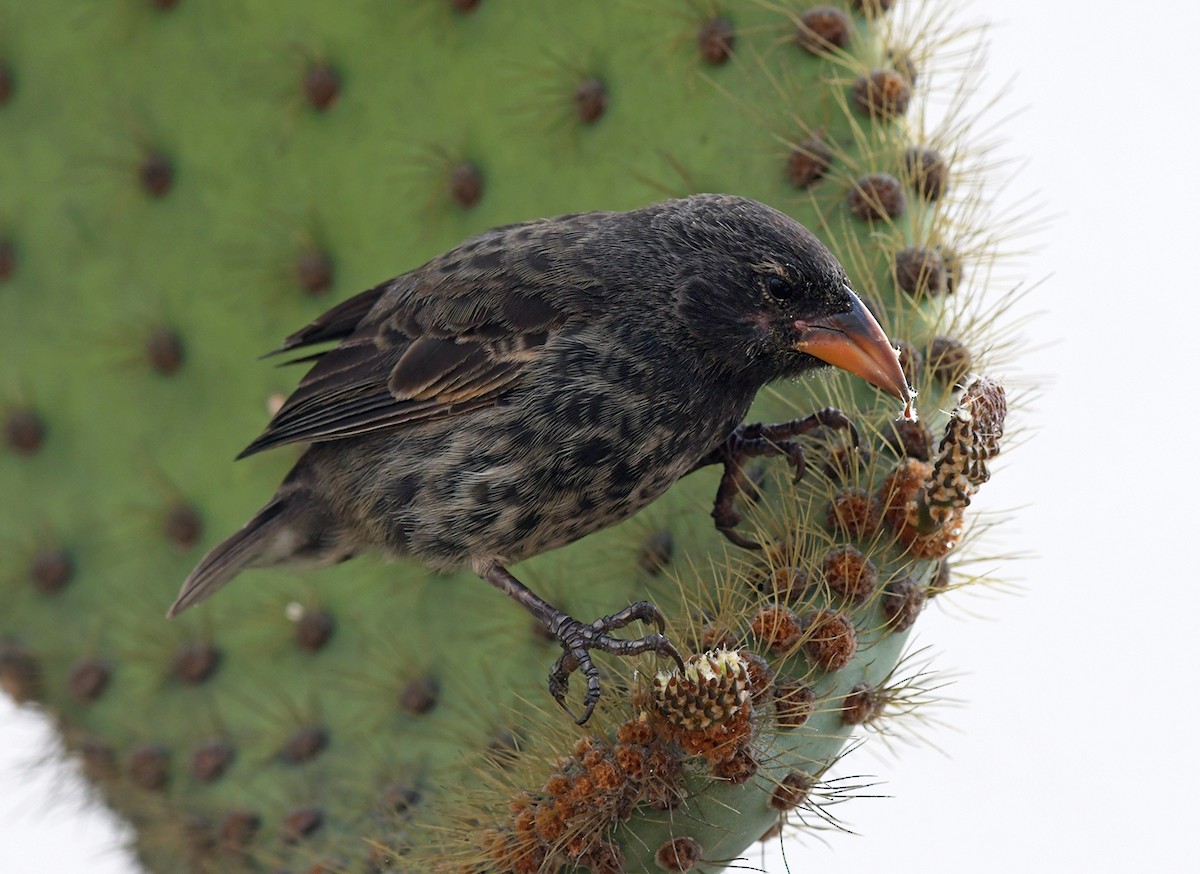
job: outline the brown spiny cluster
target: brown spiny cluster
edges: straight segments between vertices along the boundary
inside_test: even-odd
[[[795,612],[784,606],[775,605],[765,607],[756,613],[750,621],[750,631],[753,637],[759,640],[775,655],[786,656],[792,652],[800,641],[802,632],[800,622]]]
[[[939,448],[938,458],[933,465],[910,458],[902,461],[886,478],[880,490],[880,499],[885,517],[913,558],[932,559],[945,557],[959,544],[963,531],[963,511],[977,490],[989,477],[987,462],[998,454],[1006,412],[1004,388],[988,378],[971,382],[953,411]]]
[[[599,871],[624,871],[624,861],[619,848],[605,838],[616,824],[630,818],[636,805],[644,804],[663,809],[675,808],[683,799],[683,759],[680,750],[660,735],[649,715],[643,714],[618,726],[615,744],[596,735],[579,739],[572,754],[560,760],[540,791],[524,793],[511,801],[506,824],[481,832],[482,846],[491,864],[489,870],[525,874],[550,869],[559,864]]]
[[[684,674],[677,671],[659,673],[654,679],[652,716],[659,734],[676,744],[688,754],[704,756],[713,766],[740,758],[748,744],[751,732],[752,682],[745,659],[735,650],[720,650],[694,656],[689,659]]]
[[[926,358],[927,364],[936,382],[944,386],[962,387],[963,381],[972,368],[973,362],[970,350],[961,342],[951,337],[937,336],[930,341]]]
[[[729,624],[720,620],[705,623],[699,630],[692,642],[692,650],[706,652],[710,650],[725,649],[732,649],[738,646],[738,636]]]
[[[807,800],[809,793],[816,782],[812,776],[802,771],[793,771],[786,776],[778,784],[772,793],[769,803],[772,808],[782,811],[792,810],[802,805]]]
[[[656,853],[655,860],[658,867],[664,871],[673,872],[686,872],[691,870],[702,860],[703,848],[693,837],[678,837],[662,843]]]
[[[920,559],[943,558],[957,547],[963,533],[963,519],[961,509],[956,511],[941,524],[922,530],[910,516],[910,508],[915,508],[922,490],[933,471],[932,465],[910,458],[901,461],[885,479],[880,489],[880,498],[885,518],[911,556]]]
[[[837,533],[852,537],[866,539],[872,537],[878,529],[880,509],[878,500],[864,489],[855,487],[850,487],[838,491],[834,496],[827,511],[826,520],[827,526]]]
[[[802,649],[807,658],[819,668],[826,671],[837,671],[847,666],[856,653],[858,645],[857,633],[851,619],[841,612],[822,610],[805,616],[802,622]]]
[[[892,633],[900,633],[912,627],[925,605],[927,594],[925,588],[909,576],[889,581],[884,588],[882,599],[884,616]]]
[[[829,551],[822,560],[821,568],[825,582],[831,593],[840,599],[855,604],[865,603],[875,591],[878,581],[878,573],[873,563],[859,550],[851,546],[840,546]]]
[[[740,654],[746,665],[747,673],[752,704],[758,706],[766,701],[772,690],[775,677],[775,671],[764,657],[750,650],[741,650]]]
[[[847,725],[864,725],[877,719],[883,711],[885,700],[880,691],[863,682],[854,686],[843,701],[841,709],[841,721]]]
[[[990,379],[981,379],[973,382],[966,390],[951,414],[924,497],[930,516],[939,523],[950,517],[956,509],[968,506],[972,497],[989,477],[987,462],[999,453],[999,442],[1003,432],[1007,406],[1003,387]]]
[[[809,577],[807,572],[802,568],[785,565],[770,570],[758,584],[759,590],[776,604],[796,604],[801,602],[809,587]]]
[[[581,740],[573,755],[565,758],[546,782],[540,793],[528,793],[511,801],[506,824],[480,833],[482,847],[496,870],[524,874],[541,871],[556,856],[579,863],[587,856],[609,846],[596,832],[595,825],[606,821],[614,823],[628,816],[634,802],[621,790],[627,781],[617,780],[615,763],[598,738],[588,737]],[[594,765],[590,769],[584,761],[585,756]]]
[[[805,724],[813,712],[816,701],[816,694],[812,687],[798,678],[780,678],[773,688],[777,724],[782,728],[788,729],[797,728]]]
[[[578,740],[571,755],[561,759],[539,791],[523,793],[511,800],[505,824],[483,831],[480,838],[492,870],[524,874],[552,869],[557,865],[616,871],[624,870],[620,849],[606,838],[617,824],[628,819],[639,804],[668,811],[684,801],[684,759],[702,755],[716,778],[743,783],[757,772],[757,763],[750,749],[752,707],[755,701],[769,698],[771,675],[764,659],[729,650],[718,650],[689,658],[685,672],[659,673],[651,687],[635,698],[640,714],[618,726],[614,742],[596,735]]]

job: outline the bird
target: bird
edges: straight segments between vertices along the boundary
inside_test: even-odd
[[[417,560],[440,572],[470,570],[523,605],[563,648],[548,680],[551,694],[564,709],[570,674],[580,670],[587,682],[580,725],[589,719],[602,692],[592,650],[624,656],[651,651],[684,667],[658,608],[644,600],[589,623],[577,620],[538,596],[511,573],[511,566],[624,520],[662,495],[680,478],[708,464],[725,463],[724,491],[739,480],[741,460],[819,423],[813,417],[773,430],[741,425],[757,391],[767,384],[838,366],[909,404],[912,396],[895,348],[853,289],[841,264],[814,234],[780,210],[729,194],[700,194],[626,211],[583,212],[498,227],[335,306],[286,339],[274,354],[319,347],[296,361],[312,365],[260,435],[237,458],[288,444],[308,444],[271,499],[245,525],[206,554],[185,581],[168,618],[207,599],[247,567],[325,567],[370,551]],[[657,625],[657,632],[629,640],[610,634],[636,620]],[[729,512],[717,524],[730,535]]]

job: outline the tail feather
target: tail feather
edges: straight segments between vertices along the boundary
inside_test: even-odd
[[[296,514],[297,501],[274,500],[262,509],[238,531],[209,551],[186,579],[177,598],[167,613],[167,618],[172,618],[188,608],[207,599],[265,553],[271,551],[277,537]]]

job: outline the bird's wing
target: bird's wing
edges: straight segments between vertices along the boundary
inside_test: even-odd
[[[353,334],[370,311],[389,287],[390,281],[364,291],[338,304],[318,317],[307,326],[287,337],[281,347],[268,354],[269,357],[296,349],[336,340],[341,341]],[[319,353],[289,363],[312,360],[322,357],[324,352]]]
[[[289,443],[334,440],[451,416],[492,405],[518,385],[551,333],[567,319],[564,313],[527,289],[513,289],[501,278],[467,272],[466,278],[424,286],[416,273],[398,280],[399,294],[387,298],[390,283],[365,292],[334,308],[286,340],[282,351],[336,339],[343,341],[333,349],[307,358],[316,362],[264,431],[239,457]]]

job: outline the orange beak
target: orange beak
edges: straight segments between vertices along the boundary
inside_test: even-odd
[[[896,397],[906,404],[905,417],[915,419],[910,400],[916,394],[910,389],[900,365],[898,353],[878,323],[855,294],[850,291],[852,307],[849,312],[794,323],[797,333],[796,349],[851,373]]]

